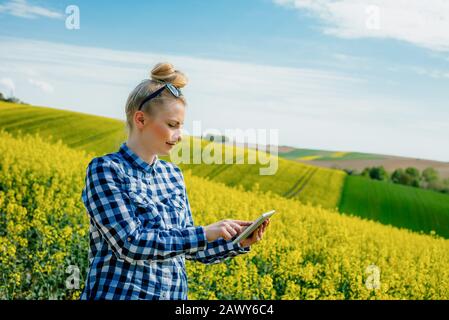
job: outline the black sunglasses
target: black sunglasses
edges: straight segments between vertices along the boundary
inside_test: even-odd
[[[173,84],[169,83],[165,83],[164,86],[163,86],[151,94],[142,101],[138,109],[138,111],[140,111],[144,104],[157,96],[166,88],[168,88],[171,93],[176,97],[179,98],[181,95],[182,97],[182,92],[176,87]]]

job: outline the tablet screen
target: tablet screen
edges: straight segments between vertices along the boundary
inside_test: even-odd
[[[255,221],[238,236],[232,243],[235,244],[245,239],[251,235],[261,224],[275,213],[275,209],[271,211],[267,212],[258,217]]]

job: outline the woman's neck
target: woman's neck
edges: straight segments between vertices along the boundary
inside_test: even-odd
[[[135,139],[129,138],[126,143],[129,149],[130,149],[142,159],[146,162],[151,165],[155,161],[156,155],[156,154],[144,149],[142,146],[142,144],[138,143]]]

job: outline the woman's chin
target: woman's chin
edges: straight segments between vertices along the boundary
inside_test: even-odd
[[[160,156],[168,156],[170,153],[172,149],[172,147],[167,146],[164,150],[160,150],[162,151],[157,154]]]

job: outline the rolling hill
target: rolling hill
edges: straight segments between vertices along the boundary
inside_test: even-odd
[[[449,196],[437,192],[384,182],[372,180],[357,176],[346,176],[346,179],[339,207],[341,212],[352,214],[391,225],[416,231],[422,231],[426,233],[436,232],[438,235],[449,238]]]

